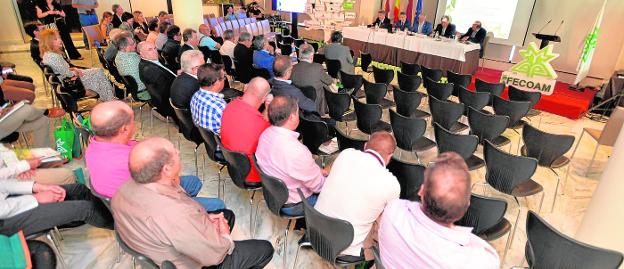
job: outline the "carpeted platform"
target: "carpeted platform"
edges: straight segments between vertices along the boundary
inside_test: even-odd
[[[549,96],[543,95],[540,101],[535,108],[544,111],[566,117],[572,119],[579,119],[583,113],[587,111],[590,106],[594,96],[596,93],[590,90],[585,90],[585,92],[577,92],[568,89],[569,84],[557,81],[553,94]],[[475,77],[489,82],[499,82],[503,71],[485,68],[479,68],[477,72],[473,77],[473,80],[469,88],[475,90],[474,81]],[[507,99],[507,91],[506,89],[502,96]]]

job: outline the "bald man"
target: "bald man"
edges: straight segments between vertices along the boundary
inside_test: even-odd
[[[129,153],[138,142],[133,139],[135,132],[134,112],[127,104],[121,101],[109,101],[96,105],[91,113],[92,128],[95,133],[86,151],[86,165],[89,170],[91,183],[95,191],[99,194],[106,197],[112,197],[123,183],[130,179],[130,172],[128,168]],[[203,183],[195,176],[181,176],[180,180],[183,189],[198,202],[204,206],[206,210],[213,211],[225,208],[224,202],[218,199],[201,197],[195,197],[201,189]]]
[[[198,35],[199,41],[199,47],[207,47],[211,50],[219,50],[221,47],[221,45],[213,39],[211,37],[211,30],[210,26],[205,24],[201,24],[199,27],[199,31]]]
[[[141,61],[139,63],[139,74],[140,80],[144,83],[151,98],[150,105],[156,108],[157,112],[164,117],[172,117],[177,123],[177,118],[169,102],[171,86],[177,75],[163,65],[158,60],[158,52],[154,44],[144,41],[137,44],[137,50],[141,57]]]
[[[252,155],[255,153],[261,133],[270,126],[267,116],[267,111],[273,96],[269,94],[270,88],[268,81],[260,77],[255,77],[245,86],[243,96],[239,98],[235,99],[226,106],[223,112],[221,122],[221,142],[226,149],[247,154],[251,163],[251,169],[246,178],[246,182],[251,185],[261,186],[260,177],[253,164],[253,160]],[[265,107],[263,114],[258,111],[263,103]]]
[[[123,184],[112,200],[111,204],[117,232],[130,248],[144,254],[158,264],[166,260],[170,261],[178,268],[200,268],[206,266],[218,266],[218,268],[262,268],[272,259],[273,249],[270,242],[262,240],[233,241],[230,232],[234,224],[232,211],[226,209],[219,212],[207,213],[201,206],[188,196],[180,186],[179,174],[181,170],[181,163],[179,152],[171,142],[163,138],[148,138],[135,146],[130,153],[129,167],[132,179]]]
[[[276,96],[291,96],[297,98],[299,108],[306,114],[314,113],[318,114],[317,106],[314,101],[304,95],[301,90],[292,84],[291,77],[293,67],[291,57],[282,55],[276,57],[272,67],[275,77],[272,81],[272,93]]]
[[[424,182],[419,191],[420,203],[406,200],[394,200],[387,205],[380,222],[379,235],[379,244],[382,262],[388,268],[499,268],[499,258],[495,249],[485,241],[471,233],[472,228],[457,226],[453,224],[462,218],[470,204],[470,177],[467,166],[462,157],[453,152],[447,152],[439,155],[426,169]]]
[[[322,188],[315,207],[319,212],[330,217],[338,218],[350,222],[354,229],[354,235],[352,243],[340,255],[358,257],[363,255],[364,242],[371,231],[373,224],[379,217],[387,203],[399,197],[400,191],[400,186],[395,176],[390,173],[386,168],[396,148],[396,141],[390,133],[383,131],[372,133],[369,140],[365,145],[363,152],[355,149],[347,149],[341,152],[333,163],[331,170]],[[403,268],[414,268],[410,266]]]

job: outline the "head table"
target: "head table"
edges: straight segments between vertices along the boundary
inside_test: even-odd
[[[383,30],[361,27],[346,27],[342,30],[344,39],[342,43],[354,50],[355,54],[359,56],[360,51],[370,53],[375,61],[384,63],[396,66],[400,66],[401,61],[409,63],[417,63],[426,67],[452,71],[456,73],[467,74],[474,74],[477,70],[478,66],[480,45],[472,43],[464,43],[451,39],[436,39],[417,34],[413,35],[409,35],[405,32],[389,33]]]

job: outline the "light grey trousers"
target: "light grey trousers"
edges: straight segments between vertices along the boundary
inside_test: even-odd
[[[8,117],[0,122],[0,138],[4,138],[14,132],[32,132],[33,138],[34,139],[32,147],[51,147],[50,132],[50,123],[49,118],[43,115],[46,110],[35,108],[28,104],[26,104]]]

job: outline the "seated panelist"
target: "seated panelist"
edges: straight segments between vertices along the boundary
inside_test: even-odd
[[[427,21],[426,20],[426,15],[422,14],[420,14],[417,19],[414,23],[412,28],[411,31],[420,34],[427,35],[431,34],[432,30],[432,26],[431,22]]]
[[[442,17],[440,24],[438,24],[432,34],[433,35],[437,34],[436,33],[440,36],[446,37],[447,38],[451,38],[455,36],[456,31],[456,27],[455,25],[450,23],[450,17],[446,15]]]
[[[411,24],[409,20],[407,20],[406,14],[405,12],[401,12],[399,16],[399,20],[396,22],[394,26],[397,30],[398,31],[403,31],[410,30],[411,26]]]
[[[369,26],[372,27],[386,28],[389,32],[392,30],[392,25],[389,19],[390,18],[387,18],[385,11],[381,10],[379,10],[377,19]]]

